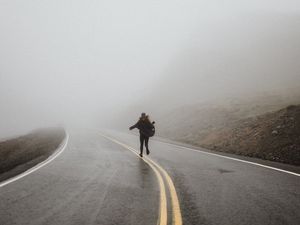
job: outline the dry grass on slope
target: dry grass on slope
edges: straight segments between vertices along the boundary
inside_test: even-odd
[[[297,165],[300,165],[300,105],[295,106],[293,105],[278,111],[261,115],[262,116],[253,117],[237,121],[230,126],[210,132],[204,137],[198,140],[194,140],[197,145],[210,149],[242,155],[260,158],[275,161]]]
[[[61,128],[50,128],[46,129],[42,129],[34,131],[32,133],[16,138],[4,141],[0,143],[0,181],[7,179],[20,173],[25,171],[30,168],[49,157],[59,146],[62,142],[65,136],[65,131]]]

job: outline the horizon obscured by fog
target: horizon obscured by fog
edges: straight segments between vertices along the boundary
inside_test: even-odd
[[[76,0],[70,1],[10,1],[0,1],[0,104],[0,138],[24,132],[38,127],[62,125],[67,126],[98,127],[109,126],[111,122],[122,118],[128,111],[135,112],[132,119],[143,111],[156,112],[187,104],[215,101],[238,96],[250,97],[262,93],[270,93],[283,94],[300,89],[300,2],[295,0],[237,1],[202,1],[198,0],[176,1],[89,1]]]

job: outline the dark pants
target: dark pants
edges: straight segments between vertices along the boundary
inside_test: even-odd
[[[147,151],[148,149],[148,145],[149,137],[144,136],[146,135],[140,134],[140,153],[143,154],[143,146],[145,142],[145,145]]]

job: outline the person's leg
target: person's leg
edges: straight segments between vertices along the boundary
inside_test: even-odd
[[[150,152],[148,147],[149,137],[147,137],[145,138],[145,142],[146,152],[148,156]]]
[[[143,150],[144,140],[145,140],[143,135],[141,133],[140,136],[140,154],[141,158],[143,154]]]

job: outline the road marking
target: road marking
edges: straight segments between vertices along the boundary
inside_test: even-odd
[[[173,224],[176,225],[182,225],[182,218],[181,213],[180,206],[174,183],[168,173],[159,165],[152,160],[150,158],[149,161],[153,163],[163,174],[167,181],[171,197],[173,214]]]
[[[136,150],[133,148],[113,138],[107,136],[103,134],[100,135],[116,143],[129,150],[142,159],[153,169],[158,179],[159,183],[161,196],[160,201],[160,218],[158,222],[159,225],[166,225],[167,223],[167,207],[166,194],[164,182],[161,175],[159,171],[163,174],[167,182],[171,197],[173,214],[173,224],[176,225],[182,225],[182,220],[179,202],[178,199],[175,187],[172,180],[168,174],[160,165],[156,163],[152,160],[149,157],[145,158],[140,157]]]
[[[69,139],[69,135],[70,134],[66,133],[66,136],[61,144],[53,154],[44,161],[38,164],[22,173],[0,183],[0,188],[5,186],[22,178],[34,172],[48,164],[60,155],[65,149],[68,143]]]
[[[159,172],[151,163],[147,162],[147,160],[143,159],[144,161],[148,163],[148,164],[154,171],[157,177],[159,182],[160,194],[160,211],[158,225],[167,225],[167,205],[166,190],[165,185],[163,181],[163,179],[160,173]],[[139,156],[139,155],[137,156],[141,158],[143,158]]]
[[[157,178],[159,184],[160,194],[160,201],[159,214],[158,225],[167,225],[167,205],[166,190],[164,182],[162,177],[158,170],[146,159],[142,157],[140,157],[138,153],[129,146],[125,144],[120,142],[117,140],[105,135],[101,133],[100,134],[101,136],[123,147],[129,150],[140,158],[150,166],[153,170],[154,171]]]
[[[293,172],[285,170],[270,166],[265,165],[258,163],[253,162],[239,159],[231,157],[221,155],[214,153],[207,152],[200,150],[194,149],[187,147],[174,144],[165,142],[162,142],[168,145],[177,147],[191,151],[192,151],[209,155],[217,156],[218,157],[228,159],[245,163],[255,165],[261,167],[266,168],[277,171],[293,175],[300,177],[300,174]],[[161,142],[160,140],[159,142]]]

